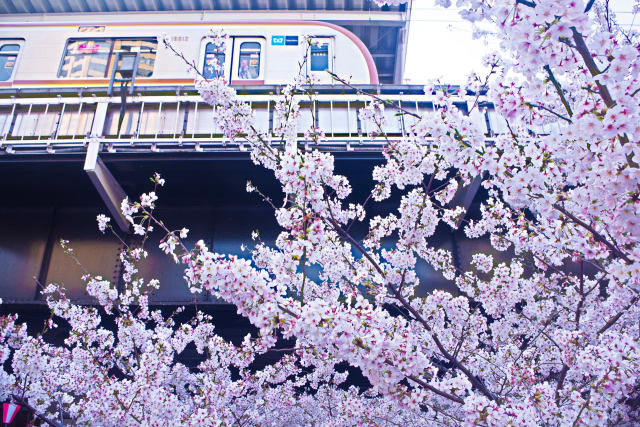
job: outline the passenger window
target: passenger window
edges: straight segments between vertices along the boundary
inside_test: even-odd
[[[115,40],[114,49],[114,57],[116,52],[125,53],[139,53],[139,59],[136,76],[139,77],[150,77],[153,72],[157,47],[157,39],[139,39],[135,40],[129,39],[123,39],[121,40]],[[111,70],[112,64],[110,64],[109,71]],[[110,61],[113,63],[113,59]]]
[[[204,60],[202,73],[205,78],[209,79],[224,76],[224,70],[226,55],[222,47],[213,43],[207,43],[205,50]]]
[[[136,76],[141,77],[150,77],[154,67],[157,45],[157,41],[154,37],[147,39],[93,39],[69,40],[65,50],[58,77],[74,78],[85,77],[98,77],[103,78],[109,75],[114,64],[116,53],[132,53],[139,52],[139,60]]]
[[[108,61],[112,46],[112,40],[70,40],[67,45],[58,77],[105,77],[106,75]]]
[[[243,42],[240,46],[240,52],[238,66],[238,79],[258,79],[260,72],[260,65],[261,45],[257,42]]]
[[[4,44],[0,45],[0,81],[5,81],[9,80],[12,76],[15,66],[20,46],[19,44],[15,44]]]
[[[315,40],[310,47],[310,71],[324,71],[329,69],[329,41],[324,41],[320,42]]]

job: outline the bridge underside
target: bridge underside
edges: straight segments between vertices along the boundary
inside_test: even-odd
[[[251,232],[258,229],[264,242],[272,243],[280,232],[271,209],[254,194],[245,193],[246,183],[249,179],[275,201],[282,201],[282,196],[272,173],[253,165],[243,143],[225,138],[212,120],[212,109],[193,93],[145,91],[130,98],[123,110],[120,98],[97,92],[95,97],[72,92],[53,97],[47,93],[34,93],[18,97],[0,96],[0,180],[3,184],[0,208],[0,297],[8,304],[43,304],[40,295],[41,286],[54,282],[64,284],[73,300],[84,303],[94,303],[84,290],[81,269],[64,253],[59,244],[60,239],[69,240],[78,258],[87,270],[117,283],[121,282],[120,243],[114,236],[100,234],[95,220],[98,214],[114,215],[119,205],[116,195],[125,193],[131,200],[152,189],[149,179],[156,171],[166,178],[167,185],[159,190],[158,216],[171,229],[190,228],[189,245],[201,239],[216,252],[242,255],[241,243],[250,243]],[[304,139],[304,131],[314,124],[325,131],[326,139],[318,149],[332,152],[336,159],[336,172],[348,176],[354,190],[349,202],[362,203],[373,187],[371,176],[372,168],[383,160],[381,153],[388,141],[384,138],[369,136],[373,129],[359,119],[359,111],[371,100],[360,94],[326,87],[312,102],[301,100],[303,111],[298,128],[301,151],[314,145]],[[161,288],[152,297],[151,304],[188,304],[194,301],[183,280],[183,270],[157,248],[161,235],[156,233],[146,245],[150,255],[140,268],[142,277],[161,280]],[[389,88],[378,95],[395,103],[409,113],[402,116],[391,108],[386,109],[384,131],[392,138],[400,138],[409,133],[417,115],[437,114],[438,106],[431,94],[420,93],[423,89],[406,86]],[[482,248],[491,251],[487,241],[468,241],[461,230],[454,232],[443,224],[430,243],[453,251],[456,264],[467,267],[471,251]],[[255,110],[256,124],[276,148],[280,142],[273,132],[274,95],[267,93],[257,93],[245,88],[241,95]],[[502,131],[492,107],[472,108],[475,96],[458,96],[456,103],[489,137]],[[418,264],[422,292],[452,285],[425,264]],[[471,216],[477,209],[476,185],[459,190],[456,203],[471,207]],[[383,215],[399,205],[398,194],[394,195],[389,201],[368,204],[370,216]],[[367,231],[365,223],[352,228],[355,238],[363,238]],[[198,295],[198,304],[220,304],[209,295]],[[136,237],[124,232],[128,242],[136,244]]]
[[[60,239],[69,240],[79,260],[90,271],[118,283],[120,275],[119,253],[121,246],[116,237],[101,234],[97,229],[96,215],[110,213],[83,168],[84,155],[58,155],[52,156],[15,155],[3,158],[0,179],[4,184],[3,201],[0,214],[0,297],[8,304],[42,303],[39,293],[39,284],[63,283],[71,298],[79,302],[92,303],[80,279],[82,271],[63,251],[59,244]],[[158,215],[170,229],[189,228],[189,245],[202,238],[214,251],[242,255],[240,244],[251,242],[250,235],[253,230],[258,230],[264,242],[273,242],[279,231],[271,209],[254,194],[245,193],[246,181],[250,180],[275,201],[283,200],[272,173],[252,164],[247,153],[224,154],[199,153],[163,155],[159,154],[132,155],[104,154],[100,156],[129,198],[135,198],[152,188],[149,177],[156,171],[166,178],[167,185],[159,190]],[[150,253],[149,259],[141,265],[141,273],[146,279],[159,278],[162,286],[153,296],[152,304],[190,303],[194,301],[182,278],[183,270],[157,248],[161,235],[158,231],[146,246]],[[349,177],[354,187],[353,202],[363,202],[372,186],[371,169],[382,160],[380,153],[352,153],[336,153],[336,171]],[[426,288],[448,285],[439,275],[424,266],[421,272]],[[396,200],[372,205],[371,215],[385,214]],[[436,238],[442,246],[452,248],[451,232],[443,229]],[[198,300],[201,304],[216,303],[209,295],[199,295]],[[367,230],[363,227],[353,227],[356,237],[363,237]],[[135,236],[128,236],[131,242],[135,242]]]

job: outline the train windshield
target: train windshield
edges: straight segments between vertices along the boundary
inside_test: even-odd
[[[202,72],[204,77],[208,79],[224,76],[224,68],[226,55],[223,47],[213,43],[207,43],[205,50],[204,63]]]
[[[260,72],[260,65],[261,45],[257,42],[243,42],[240,46],[240,52],[238,66],[238,77],[241,79],[258,79]]]
[[[147,39],[84,39],[69,40],[67,44],[58,76],[63,77],[108,77],[114,64],[116,53],[139,53],[138,65],[136,75],[140,77],[147,77],[152,74],[156,55],[157,41],[154,37]]]
[[[0,46],[0,81],[6,81],[10,79],[12,75],[15,65],[20,47],[18,44],[4,44]]]
[[[310,65],[311,71],[324,71],[329,69],[329,42],[317,42],[312,44],[310,48]]]

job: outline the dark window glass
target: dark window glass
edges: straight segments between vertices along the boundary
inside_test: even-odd
[[[224,75],[224,67],[226,56],[224,50],[219,46],[213,43],[207,43],[205,50],[205,53],[203,67],[203,76],[207,79],[219,77]]]
[[[16,44],[7,44],[0,46],[0,81],[6,81],[10,79],[12,75],[16,62],[18,53],[20,46]]]
[[[258,79],[260,72],[260,63],[261,47],[259,42],[245,42],[240,45],[240,50],[238,70],[238,77],[241,79]]]
[[[139,52],[139,58],[137,76],[142,77],[150,77],[153,71],[157,46],[157,41],[154,37],[149,39],[129,39],[71,40],[67,43],[61,67],[58,76],[75,78],[86,77],[105,77],[109,76],[114,65],[115,56],[118,51],[125,58],[123,54]]]
[[[311,45],[310,50],[310,65],[311,71],[324,71],[329,69],[329,43],[318,43]]]

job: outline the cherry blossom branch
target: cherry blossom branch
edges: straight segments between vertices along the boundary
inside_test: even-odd
[[[589,0],[584,10],[584,13],[588,13],[591,9],[595,1],[596,0]]]
[[[592,396],[592,391],[586,399],[582,405],[573,423],[572,422],[572,427],[576,427],[581,424],[579,423],[581,414],[588,406]],[[611,367],[610,366],[605,375],[599,380],[597,384],[593,385],[589,384],[589,385],[592,390],[596,390],[608,378],[608,374],[615,368]]]
[[[39,419],[54,427],[64,427],[64,425],[48,418],[45,416],[37,412],[35,408],[28,403],[24,398],[20,397],[15,394],[11,394],[12,399],[19,403],[21,405],[29,410]]]
[[[400,106],[389,100],[382,99],[374,94],[366,92],[354,86],[334,73],[329,71],[327,71],[332,78],[346,86],[354,90],[358,93],[369,97],[385,105],[387,105],[405,114],[409,115],[418,119],[422,119],[422,116],[402,108]]]
[[[450,394],[444,391],[440,390],[433,386],[425,382],[419,378],[414,375],[410,375],[406,377],[415,382],[421,386],[441,396],[460,404],[464,404],[464,400],[456,396]],[[353,342],[356,346],[368,352],[370,351],[370,348],[366,345],[357,337]],[[278,303],[278,307],[285,312],[296,318],[300,317],[299,316],[286,308],[279,304]],[[396,366],[392,361],[385,357],[384,359],[384,363],[390,366]]]
[[[580,318],[583,305],[586,299],[587,295],[584,291],[584,260],[580,260],[580,271],[579,288],[579,292],[581,297],[576,308],[575,318],[576,328],[579,329],[580,325]]]
[[[185,57],[183,53],[175,49],[169,41],[165,39],[163,42],[164,46],[170,49],[174,55],[178,56],[181,59],[192,69],[196,72],[198,76],[206,80],[208,80],[202,73],[195,64],[195,60],[189,60]]]
[[[404,308],[410,312],[418,322],[422,324],[429,333],[430,331],[431,336],[442,355],[458,369],[462,371],[479,391],[492,401],[497,399],[490,390],[485,386],[483,382],[476,377],[455,357],[447,351],[431,327],[421,314],[414,309],[411,305],[393,285],[387,282],[387,286]],[[336,231],[344,238],[361,252],[383,278],[386,277],[385,273],[362,246],[352,237],[342,229],[336,221],[332,219],[331,223]]]
[[[566,98],[563,90],[560,84],[555,77],[549,65],[548,64],[543,67],[547,72],[549,79],[553,84],[559,96],[562,103],[567,111],[569,118],[573,116],[572,110]],[[566,117],[565,120],[569,120]],[[560,116],[558,117],[565,118]],[[555,114],[555,112],[551,111]]]
[[[132,399],[132,400],[128,406],[123,403],[119,396],[118,390],[114,390],[113,394],[116,399],[116,400],[121,407],[125,412],[125,416],[129,416],[134,419],[137,423],[141,425],[143,424],[141,420],[137,417],[134,415],[129,413],[130,409],[134,402],[140,390],[139,388],[134,395]]]
[[[623,259],[627,264],[631,264],[632,262],[627,255],[622,252],[615,246],[599,233],[591,226],[587,224],[569,212],[557,203],[552,206],[560,212],[570,219],[575,223],[581,226],[590,232],[596,240],[604,244],[617,256]]]
[[[374,195],[370,192],[361,206],[363,210],[364,210],[369,201],[372,199],[373,196]],[[351,228],[355,223],[357,219],[357,218],[354,217],[351,221],[350,224],[347,225],[346,230],[348,232],[349,232]]]
[[[465,341],[466,335],[467,335],[465,332],[468,326],[469,319],[471,318],[472,312],[471,310],[470,310],[465,321],[465,323],[461,329],[460,334],[460,338],[455,348],[452,356],[457,358],[460,351]]]
[[[615,325],[622,315],[636,303],[640,298],[639,296],[634,296],[631,300],[629,304],[627,305],[619,312],[607,321],[605,325],[601,329],[597,331],[596,335],[600,335],[607,331],[610,328]]]
[[[590,52],[582,35],[575,27],[571,27],[572,35],[576,48],[592,76],[598,76],[601,72],[598,68]],[[606,106],[610,108],[614,105],[614,102],[607,87],[596,80],[596,84],[600,95]]]
[[[516,4],[521,4],[528,7],[534,8],[536,7],[536,3],[534,1],[528,0],[516,0]]]
[[[362,254],[371,264],[380,275],[384,278],[387,276],[378,264],[371,256],[356,240],[352,238],[350,234],[343,230],[334,218],[330,218],[329,221],[333,227],[335,231],[351,244],[359,250]]]
[[[491,67],[485,78],[484,82],[480,85],[480,89],[477,92],[474,101],[473,105],[472,105],[467,114],[470,115],[473,110],[477,107],[479,103],[478,103],[481,93],[481,89],[484,88],[486,89],[488,85],[490,77],[495,73],[495,68],[497,68],[498,64],[497,62],[492,62]]]
[[[567,374],[569,370],[569,366],[564,363],[563,362],[563,366],[558,378],[555,391],[555,399],[557,404],[559,401],[560,395],[560,391],[562,390],[565,379]]]
[[[171,50],[174,54],[185,62],[199,77],[208,82],[210,80],[206,78],[198,68],[193,60],[189,61],[183,54],[175,49],[172,44],[165,39],[164,42],[165,46]],[[265,148],[277,159],[279,158],[279,153],[272,148],[253,125],[249,125],[249,129],[252,133]],[[239,136],[241,136],[247,142],[251,143],[251,141],[246,133]]]
[[[445,392],[436,388],[425,382],[419,378],[413,375],[411,375],[406,377],[423,387],[441,396],[460,404],[464,404],[464,400],[458,397]],[[391,362],[386,359],[384,363],[391,364]]]
[[[563,351],[563,349],[546,331],[546,327],[550,324],[558,319],[559,315],[556,311],[554,314],[550,315],[548,319],[540,322],[544,328],[540,331],[542,335],[546,337],[559,351]],[[537,325],[537,323],[531,318],[523,313],[519,314],[533,325]]]
[[[568,123],[572,123],[574,122],[570,119],[554,111],[553,110],[542,105],[529,103],[530,102],[525,102],[525,106],[526,105],[533,108],[538,108],[546,111],[553,114],[554,115],[559,118],[568,122]]]
[[[309,347],[291,347],[289,348],[273,348],[268,350],[267,352],[281,352],[292,351],[290,352],[301,350],[306,350],[311,348]]]
[[[464,404],[464,400],[458,397],[438,389],[419,378],[414,375],[410,375],[406,377],[415,382],[421,386],[441,396],[460,404]],[[363,349],[369,352],[370,348],[361,341],[360,339],[356,338],[353,343],[358,347]],[[396,366],[392,361],[385,357],[384,363],[390,366]]]
[[[60,239],[59,243],[62,248],[64,253],[72,259],[79,267],[85,275],[89,274],[89,273],[84,266],[78,259],[75,255],[74,252],[73,248],[69,246],[70,242],[66,240],[62,239]]]
[[[571,27],[572,34],[577,50],[581,56],[591,75],[595,77],[601,73],[596,64],[591,54],[581,33],[577,31],[576,27]],[[616,104],[611,95],[606,85],[602,84],[597,78],[595,81],[600,97],[608,108],[610,108]],[[624,134],[619,136],[620,141],[623,145],[629,142],[628,136]],[[637,167],[637,163],[631,160],[630,155],[626,155],[630,165]]]
[[[304,306],[304,292],[306,280],[307,279],[306,268],[307,247],[305,246],[303,249],[303,255],[301,261],[302,275],[303,273],[303,279],[300,292],[300,302],[301,306]]]

